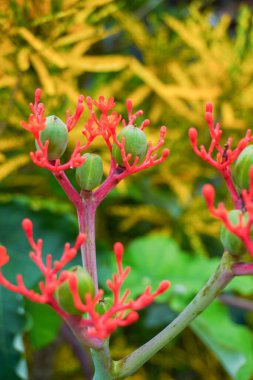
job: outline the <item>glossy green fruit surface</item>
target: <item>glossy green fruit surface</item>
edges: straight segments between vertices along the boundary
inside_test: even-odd
[[[68,313],[75,315],[80,315],[84,313],[76,309],[74,303],[73,297],[70,288],[69,283],[67,280],[61,284],[56,290],[55,296],[61,308]],[[74,273],[77,275],[78,291],[79,296],[83,303],[85,303],[85,295],[89,293],[93,296],[95,291],[94,288],[94,284],[89,274],[83,267],[79,266],[75,266],[68,270]]]
[[[239,255],[243,254],[246,250],[246,249],[241,239],[229,231],[227,229],[223,224],[221,227],[220,235],[220,239],[223,245],[224,249],[228,251],[232,254],[235,255]],[[243,221],[246,225],[246,223],[248,219],[248,213],[243,213],[242,211],[238,210],[233,210],[229,212],[228,216],[230,221],[233,225],[237,225],[239,221],[239,215],[243,214]]]
[[[110,309],[113,304],[113,300],[109,297],[105,297],[101,299],[100,299],[98,303],[97,303],[95,307],[95,311],[100,315],[103,315],[106,311]]]
[[[241,152],[236,161],[235,164],[233,172],[233,178],[235,183],[239,190],[245,189],[249,189],[249,172],[250,168],[253,164],[253,145],[249,145]]]
[[[125,145],[124,145],[126,156],[130,153],[131,157],[128,163],[132,164],[137,156],[139,157],[139,163],[142,161],[146,154],[148,145],[146,136],[144,132],[140,129],[132,125],[128,125],[120,131],[117,136],[117,140],[121,143],[123,136],[125,139]],[[115,160],[119,165],[124,166],[122,158],[121,152],[118,146],[114,142],[112,149],[112,154]]]
[[[100,156],[96,154],[86,153],[88,154],[83,155],[83,157],[87,157],[85,161],[81,166],[76,168],[76,180],[81,189],[86,190],[92,190],[100,184],[102,180],[103,174],[103,165],[102,160]]]
[[[45,129],[40,132],[40,139],[43,144],[49,139],[48,154],[48,158],[50,161],[55,160],[61,157],[65,151],[68,143],[68,132],[66,124],[57,116],[53,115],[46,118],[46,125]],[[35,143],[37,149],[39,149],[37,143]]]

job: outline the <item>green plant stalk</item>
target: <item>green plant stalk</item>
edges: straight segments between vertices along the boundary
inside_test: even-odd
[[[93,380],[112,380],[111,371],[112,359],[111,361],[109,346],[109,339],[108,339],[104,341],[104,344],[102,348],[97,350],[91,349],[91,353],[95,369],[95,374],[94,372]]]
[[[122,379],[134,373],[155,354],[166,345],[180,333],[200,314],[204,311],[207,307],[218,295],[234,277],[233,269],[232,268],[235,260],[229,253],[225,252],[221,260],[221,262],[215,273],[212,275],[208,281],[191,302],[169,325],[153,338],[145,344],[121,360],[113,362],[112,371],[112,379]]]

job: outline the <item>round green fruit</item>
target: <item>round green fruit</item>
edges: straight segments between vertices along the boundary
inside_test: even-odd
[[[243,254],[246,250],[244,244],[241,239],[234,234],[227,230],[227,229],[223,224],[221,227],[220,235],[220,239],[222,243],[225,250],[229,251],[229,253],[235,255],[239,255]],[[243,214],[243,223],[247,224],[246,223],[248,219],[248,214],[247,212],[243,213],[242,211],[238,210],[233,210],[228,213],[229,222],[230,221],[233,225],[237,225],[239,222],[239,216]]]
[[[146,136],[144,132],[140,129],[132,125],[128,125],[121,130],[117,136],[117,140],[121,143],[123,136],[125,139],[125,143],[124,147],[126,155],[131,154],[131,157],[128,163],[132,165],[134,161],[137,156],[139,157],[139,163],[142,161],[147,151],[148,144]],[[115,160],[120,166],[124,166],[121,152],[118,146],[114,142],[112,149],[112,154]]]
[[[100,315],[103,315],[106,311],[110,309],[113,304],[113,300],[109,297],[103,297],[105,298],[101,298],[98,303],[97,303],[95,307],[95,311]]]
[[[61,308],[68,313],[74,315],[79,315],[83,314],[83,312],[75,308],[74,302],[71,290],[69,284],[68,280],[64,281],[56,290],[55,296]],[[93,281],[88,273],[83,267],[79,266],[75,266],[68,270],[74,273],[77,277],[77,283],[78,293],[80,298],[83,303],[85,303],[85,295],[89,293],[93,296],[95,292],[94,285]]]
[[[46,118],[46,125],[45,129],[40,132],[40,139],[43,144],[49,139],[48,154],[48,158],[50,161],[58,159],[62,156],[66,149],[68,142],[68,132],[66,124],[59,118],[54,115],[52,115]],[[35,142],[36,148],[39,149],[37,142]]]
[[[234,166],[233,175],[234,181],[239,190],[245,189],[249,189],[249,172],[250,168],[253,164],[253,145],[249,145],[241,152],[236,161]]]
[[[88,153],[82,156],[87,158],[86,159],[85,161],[81,166],[76,168],[76,180],[79,186],[84,190],[92,190],[100,184],[102,180],[103,174],[103,167],[102,160],[100,156],[95,154]]]

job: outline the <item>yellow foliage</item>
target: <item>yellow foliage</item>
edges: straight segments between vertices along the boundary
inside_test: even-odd
[[[147,130],[148,139],[156,138],[159,125],[168,125],[168,135],[165,145],[172,150],[166,164],[148,173],[153,186],[165,188],[179,203],[182,210],[176,222],[168,212],[161,212],[159,207],[140,205],[133,210],[129,207],[116,208],[123,218],[119,228],[126,230],[143,221],[152,221],[155,230],[165,230],[173,235],[180,224],[195,250],[204,251],[200,234],[218,234],[218,223],[211,223],[207,213],[200,212],[204,206],[200,200],[200,192],[195,193],[196,186],[213,178],[216,172],[194,156],[188,140],[187,131],[191,125],[199,127],[201,143],[209,143],[208,131],[205,126],[203,110],[206,101],[213,101],[224,131],[224,144],[231,130],[235,138],[244,134],[244,129],[251,128],[253,89],[253,63],[252,59],[253,37],[253,17],[249,7],[240,7],[234,32],[230,34],[231,22],[230,16],[225,14],[212,23],[211,19],[212,13],[200,11],[197,1],[187,8],[187,18],[177,18],[167,14],[157,17],[154,11],[147,18],[149,27],[135,14],[131,13],[115,0],[97,0],[90,2],[84,0],[48,1],[15,0],[10,3],[6,0],[0,2],[0,25],[1,39],[0,62],[0,92],[1,102],[0,117],[4,121],[0,143],[1,159],[0,173],[2,179],[29,162],[29,157],[25,160],[14,159],[22,156],[20,149],[24,143],[33,147],[30,137],[20,127],[20,120],[28,118],[28,104],[33,98],[34,89],[40,86],[43,90],[43,101],[46,105],[47,114],[56,113],[63,119],[66,107],[72,112],[80,92],[96,98],[100,95],[115,97],[118,103],[117,110],[125,115],[125,99],[133,98],[135,108],[144,108],[145,116],[151,118],[151,125]],[[69,153],[79,138],[85,116],[79,127],[70,134]],[[104,147],[98,140],[93,149],[104,155]],[[130,178],[120,188],[120,193],[125,194]],[[106,174],[109,169],[109,155],[104,158]],[[139,52],[136,56],[130,56],[129,45]],[[107,212],[117,212],[110,208]],[[192,201],[196,196],[198,201]]]
[[[1,17],[0,22],[1,43],[0,56],[0,71],[1,107],[0,114],[3,125],[0,146],[1,151],[7,151],[6,161],[1,165],[0,176],[2,181],[8,174],[29,162],[29,154],[25,152],[27,159],[22,156],[18,150],[24,142],[28,135],[20,128],[20,121],[28,116],[29,112],[28,103],[33,100],[34,91],[36,87],[41,87],[43,91],[43,99],[47,106],[47,112],[50,112],[50,108],[62,109],[62,99],[73,110],[79,93],[77,82],[78,77],[86,71],[95,72],[111,72],[121,70],[126,64],[126,58],[119,55],[107,55],[101,60],[101,56],[87,55],[88,51],[92,48],[94,44],[102,40],[114,31],[109,29],[105,30],[102,14],[100,24],[94,24],[89,20],[99,8],[108,9],[109,14],[115,10],[109,8],[112,4],[113,0],[99,0],[91,2],[72,0],[60,2],[48,1],[44,2],[38,1],[26,1],[16,0],[11,2],[4,0],[0,6]],[[7,152],[18,156],[10,158]]]
[[[21,155],[21,154],[12,158],[8,158],[8,160],[5,160],[4,163],[1,163],[0,168],[0,180],[2,180],[15,170],[17,170],[21,167],[22,167],[30,161],[30,159],[28,155],[25,154]]]

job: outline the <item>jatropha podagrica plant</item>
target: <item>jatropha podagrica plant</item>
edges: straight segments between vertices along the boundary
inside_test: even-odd
[[[34,104],[29,105],[32,112],[27,122],[20,123],[24,128],[33,134],[35,141],[35,151],[30,153],[32,159],[35,164],[51,171],[76,209],[79,226],[79,233],[73,248],[66,242],[61,258],[55,262],[50,253],[43,259],[42,251],[43,239],[34,240],[32,222],[28,219],[24,219],[22,225],[31,248],[30,257],[40,270],[44,278],[39,284],[39,293],[27,288],[21,274],[17,276],[16,284],[12,284],[5,277],[1,269],[9,260],[6,247],[0,246],[0,283],[11,291],[19,293],[35,302],[48,304],[65,320],[81,343],[91,349],[95,369],[94,380],[122,379],[132,374],[145,363],[148,359],[169,342],[206,308],[236,275],[253,275],[253,264],[241,262],[242,254],[247,251],[253,257],[253,185],[252,150],[249,144],[253,139],[249,130],[233,151],[231,137],[223,147],[220,143],[222,132],[219,125],[213,122],[213,108],[211,104],[206,105],[206,120],[211,134],[211,143],[208,151],[202,146],[198,149],[196,129],[190,128],[189,135],[192,146],[196,154],[216,168],[223,177],[233,200],[235,210],[227,211],[222,203],[214,207],[215,189],[210,185],[204,185],[203,193],[211,213],[222,221],[221,240],[224,246],[224,254],[217,270],[188,306],[160,333],[128,356],[118,361],[111,360],[108,339],[116,328],[129,325],[138,319],[138,311],[152,303],[155,298],[169,288],[169,282],[165,279],[153,293],[148,286],[136,300],[130,299],[130,290],[122,291],[122,286],[131,268],[122,266],[124,247],[117,241],[113,247],[117,265],[117,272],[106,283],[112,294],[111,298],[103,297],[104,291],[98,288],[95,239],[95,216],[97,207],[112,189],[123,179],[132,174],[163,162],[170,153],[166,147],[158,157],[157,151],[163,146],[166,128],[161,126],[159,140],[155,145],[147,140],[144,129],[148,126],[150,120],[144,120],[138,128],[135,123],[142,111],[133,112],[130,99],[126,103],[128,118],[126,122],[114,109],[115,105],[113,97],[106,101],[103,96],[97,101],[90,98],[79,97],[76,109],[72,117],[67,110],[65,123],[56,116],[45,116],[45,106],[40,102],[41,90],[36,89]],[[85,102],[90,113],[82,131],[84,139],[84,144],[78,141],[68,161],[62,164],[61,157],[67,148],[68,134],[75,127],[83,112]],[[109,174],[103,182],[103,162],[99,155],[89,152],[93,140],[98,136],[102,137],[110,152],[111,157]],[[84,267],[76,266],[64,271],[65,267],[77,254],[80,247]],[[76,182],[81,189],[79,193],[65,174],[66,169],[76,170]],[[218,154],[213,158],[213,152],[216,148]],[[230,169],[234,163],[234,176]]]

